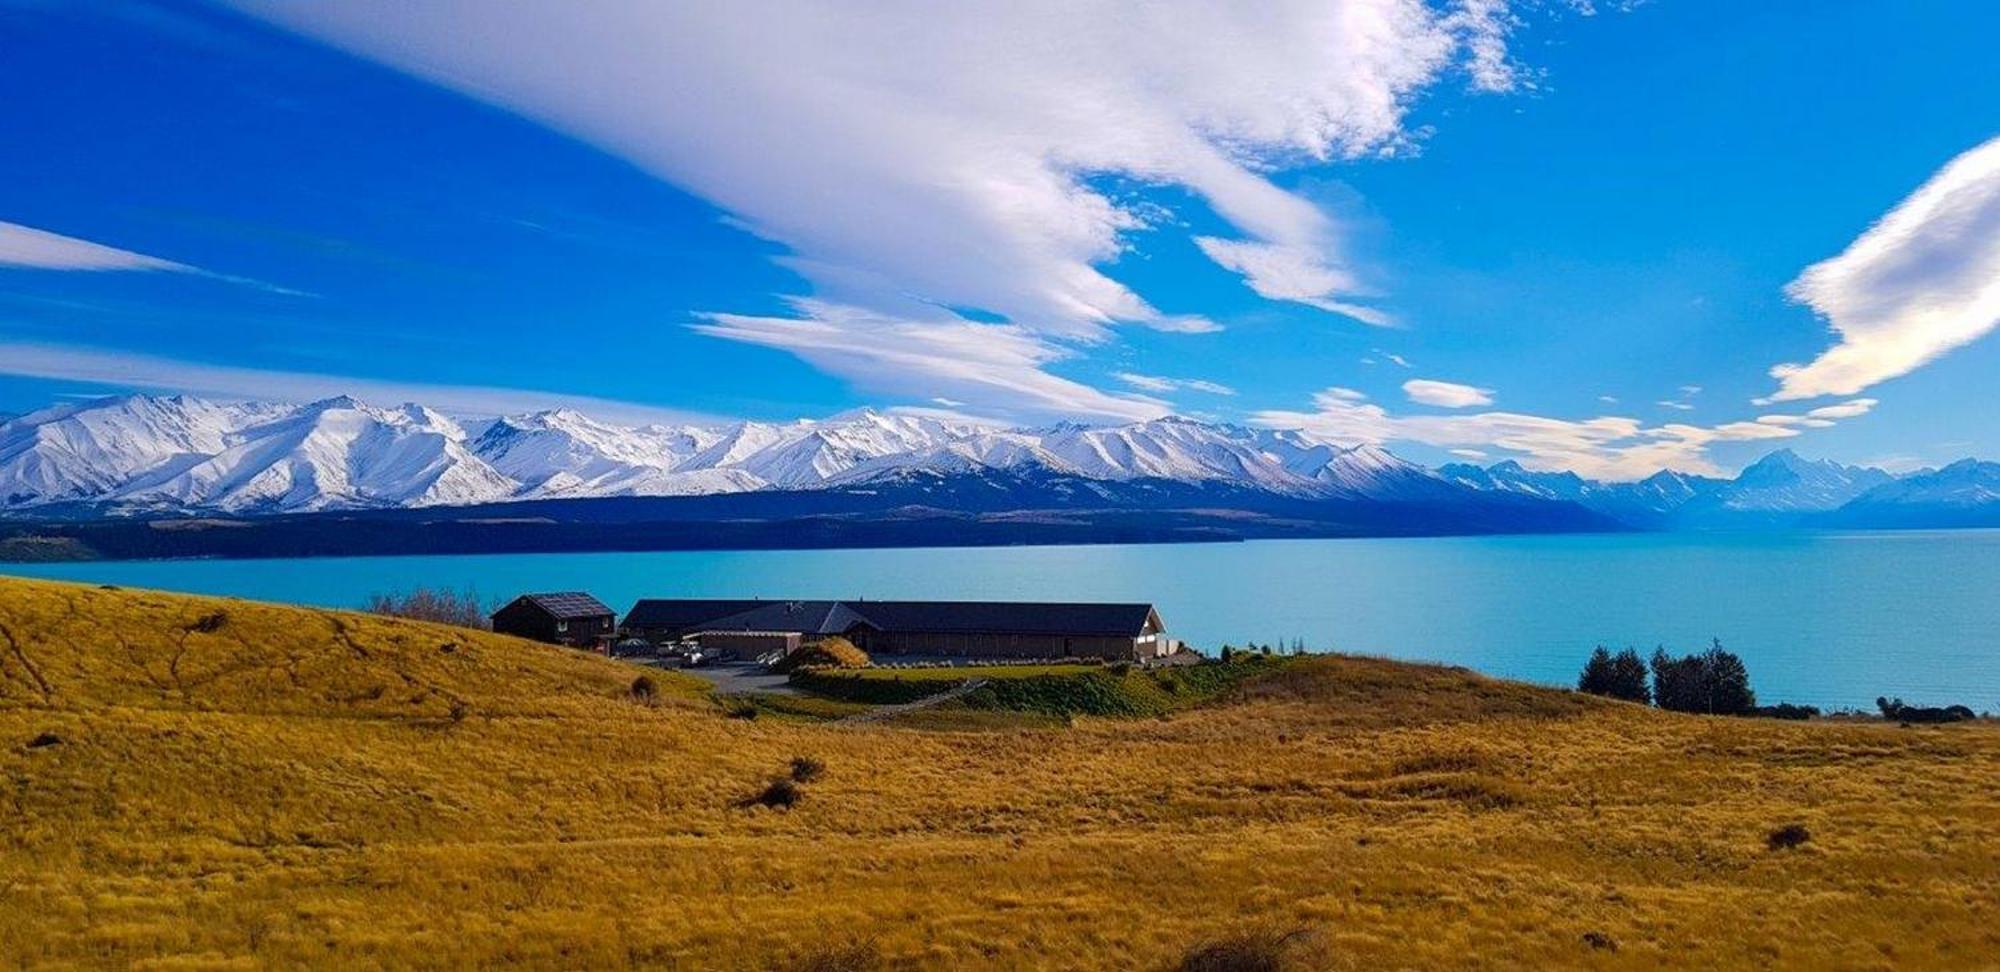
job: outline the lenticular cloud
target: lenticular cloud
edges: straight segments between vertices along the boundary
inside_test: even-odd
[[[1234,233],[1203,238],[1202,249],[1259,294],[1381,324],[1343,258],[1337,228],[1316,205],[1273,184],[1267,173],[1298,164],[1401,150],[1408,102],[1458,64],[1476,88],[1502,87],[1505,18],[1494,0],[1438,8],[1421,0],[1151,4],[1037,0],[1000,4],[657,3],[646,0],[546,3],[475,0],[235,0],[243,10],[525,115],[621,156],[716,203],[756,232],[790,248],[786,262],[810,281],[819,306],[847,308],[844,317],[943,323],[947,306],[995,313],[1039,340],[1090,344],[1121,323],[1186,333],[1215,329],[1210,322],[1162,311],[1102,270],[1142,227],[1164,228],[1162,219],[1098,189],[1101,175],[1186,189],[1203,199]]]
[[[1770,373],[1781,381],[1773,400],[1793,400],[1852,393],[1911,371],[2000,327],[2000,137],[1957,157],[1837,256],[1810,267],[1788,287],[1788,293],[1823,316],[1841,340],[1810,363],[1779,365]]]

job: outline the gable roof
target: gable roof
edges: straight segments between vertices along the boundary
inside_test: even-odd
[[[571,619],[615,615],[614,611],[590,594],[582,592],[554,592],[525,594],[516,599],[516,603],[525,601],[540,608],[551,616],[558,619]]]
[[[643,599],[636,602],[625,617],[623,624],[628,627],[690,628],[723,618],[747,612],[777,602],[761,599]]]
[[[1147,603],[927,601],[856,601],[854,608],[883,631],[924,631],[929,632],[1088,635],[1134,637],[1141,635],[1154,609]]]
[[[847,603],[835,601],[791,601],[766,603],[754,609],[706,622],[699,626],[710,630],[747,631],[784,631],[808,634],[839,634],[863,625],[874,627],[868,619],[858,613]]]
[[[637,602],[624,620],[626,626],[676,628],[683,630],[792,631],[808,634],[835,634],[865,625],[885,632],[922,632],[1037,634],[1128,637],[1140,636],[1154,613],[1150,603],[1118,603],[941,601],[807,601],[704,599],[647,599]]]

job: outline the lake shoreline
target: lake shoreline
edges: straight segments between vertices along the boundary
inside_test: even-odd
[[[1718,638],[1747,661],[1760,699],[1868,711],[1880,695],[1925,705],[1963,703],[1977,710],[2000,710],[2000,656],[1987,635],[2000,627],[2000,609],[1987,594],[2000,586],[2000,531],[1835,534],[1798,531],[1768,534],[1591,534],[1133,544],[436,555],[241,560],[147,560],[0,565],[3,574],[357,609],[373,594],[425,587],[476,591],[484,602],[529,591],[588,590],[621,613],[642,596],[950,600],[1144,601],[1157,605],[1172,635],[1211,653],[1222,644],[1273,644],[1444,663],[1545,685],[1570,686],[1594,646],[1694,652]]]

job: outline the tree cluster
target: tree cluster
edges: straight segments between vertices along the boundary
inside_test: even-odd
[[[1708,650],[1680,657],[1671,656],[1663,649],[1657,649],[1649,662],[1642,662],[1636,652],[1628,648],[1614,655],[1601,645],[1594,651],[1578,679],[1578,689],[1583,692],[1642,703],[1651,702],[1666,710],[1709,714],[1744,715],[1758,712],[1746,667],[1740,657],[1724,649],[1718,639]]]

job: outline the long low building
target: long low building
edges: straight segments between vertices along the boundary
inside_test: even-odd
[[[803,640],[841,634],[870,654],[975,658],[1086,658],[1138,661],[1167,657],[1177,649],[1152,604],[1126,603],[709,599],[647,599],[637,602],[621,624],[622,635],[660,644],[709,636],[719,642],[726,636],[795,632]]]

